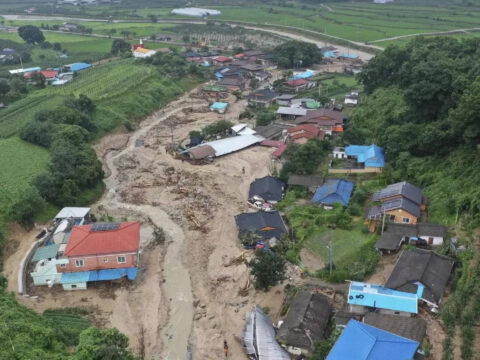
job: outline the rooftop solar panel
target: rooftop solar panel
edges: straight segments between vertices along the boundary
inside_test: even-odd
[[[120,224],[118,223],[97,223],[93,225],[91,229],[92,232],[103,231],[117,230],[118,229]]]

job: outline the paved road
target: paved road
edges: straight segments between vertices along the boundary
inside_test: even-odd
[[[267,32],[288,38],[306,42],[314,43],[320,46],[335,45],[341,52],[348,53],[355,53],[363,60],[370,60],[374,55],[364,51],[350,49],[346,46],[337,45],[335,40],[350,43],[353,45],[362,46],[366,48],[370,47],[373,50],[382,50],[382,48],[374,45],[368,45],[358,42],[354,42],[337,36],[329,35],[319,32],[291,26],[272,24],[259,24],[244,22],[224,22],[234,26],[240,26],[254,30]],[[91,19],[60,16],[17,15],[0,15],[7,20],[20,20],[45,21],[49,20],[72,21],[85,21],[108,22],[108,19]],[[167,23],[182,24],[186,23],[193,24],[206,24],[206,21],[193,19],[181,19],[177,20],[173,19],[159,19],[157,23]],[[114,23],[119,23],[146,22],[149,20],[110,20]],[[330,41],[324,40],[318,40],[314,39],[315,36],[327,37]],[[312,34],[312,38],[301,34],[299,31]]]

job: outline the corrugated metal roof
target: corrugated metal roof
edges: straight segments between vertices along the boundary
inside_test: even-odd
[[[369,167],[384,167],[385,161],[382,148],[375,145],[363,146],[365,145],[350,145],[345,147],[345,151],[348,156],[357,156],[357,162],[362,163]]]
[[[63,273],[60,282],[63,284],[69,284],[74,283],[87,282],[89,278],[90,274],[90,270],[85,272],[81,272]]]
[[[216,157],[222,156],[248,147],[261,142],[265,139],[258,135],[242,135],[240,136],[236,136],[205,143],[199,146],[209,146],[214,149]],[[196,147],[187,150],[190,151]]]
[[[349,304],[389,310],[413,313],[418,314],[418,298],[416,294],[393,290],[377,285],[352,281],[349,288],[348,301]]]
[[[327,204],[333,204],[337,202],[341,203],[343,205],[348,205],[352,191],[355,183],[341,179],[328,179],[323,185],[318,188],[312,200],[312,201]]]
[[[228,107],[228,103],[220,102],[214,102],[210,107],[210,109],[215,110],[222,110]]]
[[[90,210],[90,208],[84,207],[64,207],[55,217],[55,219],[64,218],[68,218],[72,217],[73,218],[82,218],[86,216]]]
[[[60,246],[60,244],[54,244],[52,245],[40,247],[36,250],[32,259],[32,262],[35,262],[46,259],[55,258],[56,255]]]
[[[327,357],[327,360],[344,360],[348,359],[363,360],[385,359],[392,360],[400,360],[413,359],[419,345],[419,343],[376,328],[362,323],[355,320],[350,320],[347,326],[337,341]]]
[[[290,356],[288,354],[278,343],[275,338],[275,332],[270,319],[257,305],[255,308],[255,340],[259,360],[290,360]]]
[[[305,116],[307,114],[307,110],[303,108],[297,108],[283,107],[279,107],[276,113],[276,114],[285,115]]]
[[[84,282],[99,281],[103,281],[116,280],[126,276],[130,280],[134,280],[136,277],[138,269],[136,266],[131,268],[107,269],[81,272],[63,273],[61,279],[61,284],[66,284]]]

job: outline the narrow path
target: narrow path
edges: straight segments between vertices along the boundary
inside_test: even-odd
[[[333,9],[327,5],[325,4],[320,4],[320,6],[326,8],[329,12],[333,12]]]
[[[461,29],[457,29],[446,31],[435,32],[419,33],[403,35],[392,37],[369,41],[370,44],[375,43],[386,41],[395,40],[412,37],[419,36],[427,36],[448,35],[460,34],[462,33],[469,34],[470,31],[475,32],[480,30],[479,26],[475,28]]]
[[[167,360],[180,360],[187,359],[188,354],[187,350],[193,323],[193,298],[191,281],[189,272],[182,262],[182,253],[184,246],[185,236],[181,227],[171,220],[165,209],[157,206],[145,205],[135,205],[123,202],[117,194],[117,189],[119,182],[117,176],[119,172],[115,160],[122,156],[134,152],[136,140],[142,137],[155,126],[192,105],[176,107],[188,97],[188,93],[179,99],[170,103],[164,110],[158,112],[140,124],[140,128],[131,134],[128,144],[123,150],[110,152],[102,159],[110,175],[105,179],[106,191],[100,203],[107,208],[114,209],[124,209],[143,214],[147,216],[155,226],[163,228],[167,236],[168,245],[165,257],[163,261],[163,276],[165,280],[163,287],[166,297],[169,301],[168,307],[169,311],[168,323],[163,327],[161,336],[163,345],[163,351],[157,358]]]

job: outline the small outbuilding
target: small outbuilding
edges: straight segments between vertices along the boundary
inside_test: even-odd
[[[222,114],[226,112],[228,105],[228,103],[222,102],[215,102],[210,106],[210,110]]]
[[[354,183],[343,179],[328,179],[322,186],[318,187],[312,201],[315,202],[327,205],[332,205],[336,203],[339,203],[345,206],[347,206],[350,200],[354,185]]]
[[[265,177],[256,179],[255,181],[251,183],[249,191],[249,201],[260,201],[269,203],[274,204],[282,200],[284,195],[285,187],[285,183],[277,178],[270,176],[265,176]]]

